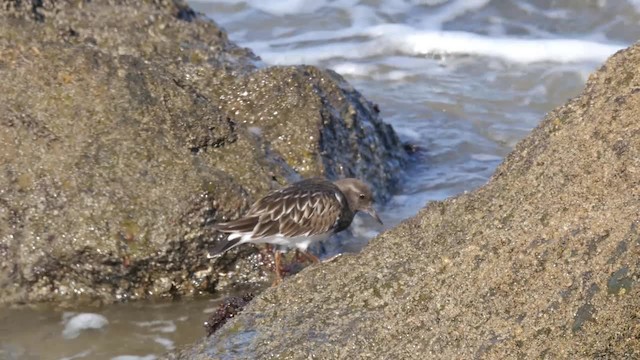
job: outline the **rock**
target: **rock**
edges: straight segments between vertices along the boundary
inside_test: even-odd
[[[640,357],[640,282],[640,71],[640,45],[635,45],[612,56],[602,68],[591,76],[583,93],[547,115],[543,122],[508,156],[487,185],[475,191],[440,202],[429,203],[417,216],[378,236],[360,254],[344,256],[331,263],[310,267],[276,287],[264,291],[240,314],[211,337],[168,357],[176,359],[222,358],[233,353],[236,358],[319,359],[383,359],[626,358]]]
[[[388,194],[389,184],[394,184],[398,177],[390,169],[400,170],[405,158],[398,154],[400,148],[404,149],[404,144],[400,143],[391,126],[381,121],[374,105],[367,101],[338,74],[329,70],[323,70],[310,66],[273,67],[251,72],[246,76],[231,78],[193,78],[206,93],[209,98],[223,99],[222,107],[272,146],[298,172],[304,177],[321,175],[329,178],[356,177],[367,180],[377,191],[378,199],[383,200]],[[293,132],[290,126],[294,123],[299,124]]]
[[[210,336],[216,332],[220,328],[230,319],[238,315],[244,308],[254,297],[254,293],[247,293],[240,296],[233,296],[225,298],[215,311],[204,324],[206,332],[206,336]]]
[[[229,41],[223,30],[179,1],[120,1],[88,2],[76,0],[28,2],[7,1],[0,11],[0,225],[0,303],[92,299],[108,301],[166,295],[177,296],[209,291],[240,283],[262,283],[270,273],[259,254],[247,245],[215,261],[206,258],[207,250],[218,241],[211,223],[239,216],[258,196],[303,176],[361,176],[379,187],[378,197],[386,198],[407,155],[393,130],[381,120],[371,105],[337,74],[309,67],[261,68],[257,56]]]

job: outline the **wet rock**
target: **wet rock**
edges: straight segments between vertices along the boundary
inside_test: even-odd
[[[0,10],[0,206],[0,303],[91,298],[113,301],[164,295],[178,296],[216,290],[224,286],[267,281],[270,269],[251,246],[241,247],[214,261],[206,258],[207,251],[219,238],[210,225],[214,222],[239,216],[257,197],[274,188],[308,175],[359,175],[379,186],[379,198],[384,198],[395,181],[406,154],[392,129],[381,120],[370,104],[336,74],[310,67],[258,68],[259,59],[248,50],[231,43],[220,28],[179,1],[7,1]]]
[[[230,319],[238,315],[244,308],[254,297],[254,293],[248,293],[241,296],[234,296],[223,299],[225,300],[219,306],[217,310],[213,313],[205,323],[204,326],[206,330],[207,337],[212,335]]]
[[[509,155],[488,184],[476,191],[443,201],[430,203],[416,216],[374,239],[361,254],[343,256],[328,264],[308,268],[279,286],[264,291],[238,316],[225,325],[214,336],[170,357],[197,359],[222,358],[230,353],[239,358],[318,359],[382,359],[629,358],[640,356],[640,220],[640,104],[640,44],[615,54],[601,69],[591,76],[583,93],[547,115],[543,122]]]
[[[309,66],[275,67],[257,70],[241,77],[201,78],[194,76],[193,80],[211,99],[222,99],[221,106],[260,138],[267,142],[303,177],[324,176],[329,178],[352,177],[367,179],[376,190],[379,200],[389,196],[389,184],[394,184],[398,176],[392,172],[402,168],[405,150],[390,126],[382,121],[372,105],[356,91],[338,74],[329,70],[322,70]],[[295,123],[300,125],[293,131],[290,125]]]

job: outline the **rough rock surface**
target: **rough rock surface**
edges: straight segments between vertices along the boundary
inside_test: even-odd
[[[611,57],[604,66],[590,77],[584,93],[548,114],[542,123],[508,156],[487,185],[471,193],[428,205],[415,217],[376,238],[361,254],[342,257],[333,262],[308,268],[279,286],[265,291],[250,304],[244,312],[221,328],[214,336],[170,357],[185,359],[221,358],[223,354],[235,354],[236,358],[319,359],[560,359],[632,359],[640,356],[640,106],[640,45],[635,45]]]
[[[88,298],[108,301],[157,295],[179,295],[213,290],[229,284],[265,280],[260,257],[248,246],[213,262],[205,257],[208,248],[215,244],[216,236],[209,224],[240,215],[260,194],[305,175],[358,176],[378,186],[380,199],[387,195],[404,160],[403,149],[392,129],[381,121],[374,106],[360,96],[338,74],[309,67],[258,68],[259,59],[249,51],[232,44],[220,28],[179,1],[17,1],[4,1],[0,8],[0,206],[0,303]]]

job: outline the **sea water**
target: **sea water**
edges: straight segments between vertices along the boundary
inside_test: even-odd
[[[231,40],[250,48],[262,59],[261,66],[307,64],[333,69],[342,75],[371,101],[379,104],[383,118],[393,126],[403,140],[419,148],[397,192],[381,210],[386,226],[391,226],[414,214],[429,201],[443,199],[475,188],[485,183],[502,160],[541,120],[547,112],[580,92],[588,76],[613,53],[637,40],[640,35],[640,0],[372,0],[210,1],[194,0],[189,3],[198,11],[205,13],[228,31]],[[65,311],[48,308],[0,310],[0,358],[31,359],[153,359],[166,351],[203,337],[202,323],[220,299],[201,299],[188,301],[121,304],[100,308],[87,308]],[[363,217],[355,220],[352,237],[326,252],[359,251],[380,229]]]

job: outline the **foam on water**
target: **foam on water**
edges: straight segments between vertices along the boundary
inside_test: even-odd
[[[204,311],[201,311],[205,314],[211,314],[217,311],[218,309],[218,307],[209,307],[202,310]]]
[[[447,2],[444,6],[422,21],[423,26],[434,29],[441,29],[444,24],[457,18],[464,14],[478,10],[489,4],[491,0],[459,0]]]
[[[143,328],[147,328],[153,332],[170,333],[175,332],[177,327],[174,321],[170,320],[155,320],[153,321],[134,322],[136,325]]]
[[[293,2],[249,0],[242,2],[244,10],[250,9],[263,13],[266,31],[257,33],[243,29],[233,34],[235,40],[251,48],[268,64],[277,65],[303,64],[324,65],[332,60],[339,60],[339,70],[357,76],[365,70],[349,63],[372,57],[392,56],[398,54],[417,56],[467,55],[498,58],[506,61],[525,64],[539,62],[573,63],[580,62],[601,62],[613,53],[625,46],[625,42],[607,40],[606,25],[590,34],[554,33],[525,22],[514,20],[504,15],[493,15],[492,22],[478,27],[473,32],[464,30],[466,22],[455,23],[466,16],[485,11],[491,14],[491,9],[497,7],[491,0],[450,0],[415,1],[383,0],[380,5],[376,2],[347,0],[307,2],[299,0]],[[538,16],[551,21],[573,18],[568,8],[550,9],[525,1],[515,1],[513,6],[523,15]],[[328,18],[344,16],[343,21],[335,21],[333,27],[293,23],[295,16],[305,19],[311,17],[314,12],[326,13]],[[229,13],[230,18],[223,16],[216,18],[224,25],[233,27],[238,11]],[[400,72],[388,75],[390,80],[406,78],[406,73]],[[527,30],[524,34],[509,31],[510,26]],[[231,4],[229,0],[203,2],[215,4]],[[632,6],[640,9],[640,0],[629,0]]]
[[[66,322],[65,327],[62,334],[65,339],[72,339],[78,337],[82,331],[89,329],[100,329],[106,327],[109,323],[106,317],[99,314],[91,313],[82,313],[71,316],[68,320],[64,318],[70,316],[64,316],[62,320]]]
[[[393,54],[418,56],[453,55],[473,55],[499,58],[507,61],[519,63],[550,62],[566,63],[577,62],[601,62],[615,52],[623,48],[623,44],[608,44],[588,40],[561,38],[547,39],[500,38],[459,31],[442,31],[420,30],[406,25],[387,24],[370,27],[362,30],[359,35],[369,40],[334,42],[311,46],[300,46],[295,42],[289,42],[287,38],[282,38],[268,44],[264,42],[251,42],[247,45],[256,51],[266,63],[276,65],[307,64],[318,64],[333,59],[342,59],[359,60],[367,58]],[[349,71],[347,65],[343,63],[340,69]],[[348,35],[337,32],[336,36]]]
[[[131,355],[119,355],[121,356],[112,357],[111,360],[156,360],[158,356],[152,355],[141,356]]]
[[[280,16],[293,14],[310,13],[316,11],[326,4],[322,1],[292,0],[281,1],[281,0],[270,1],[256,0],[239,1],[233,0],[220,0],[216,3],[221,3],[233,5],[244,4],[248,6],[270,14]]]
[[[89,349],[73,355],[68,357],[64,357],[59,360],[72,360],[76,359],[85,358],[92,354],[93,352],[93,350]]]
[[[335,69],[368,99],[378,104],[383,118],[394,126],[400,137],[419,148],[396,193],[379,211],[386,229],[417,212],[430,201],[444,199],[484,185],[504,157],[550,110],[579,93],[588,75],[608,56],[623,46],[635,41],[640,31],[640,0],[559,1],[537,0],[351,0],[285,1],[188,0],[197,10],[203,11],[228,30],[230,39],[242,46],[248,46],[268,64],[312,64]],[[214,312],[221,299],[214,301],[186,301],[157,304],[131,303],[107,307],[98,315],[79,316],[78,312],[63,315],[66,341],[60,338],[60,312],[53,309],[42,312],[0,312],[0,318],[11,319],[0,324],[0,357],[25,358],[152,360],[170,348],[183,346],[203,336],[200,325],[205,313]],[[359,215],[350,230],[340,233],[338,241],[328,243],[321,253],[327,255],[358,251],[382,228],[366,216]],[[242,348],[255,334],[249,330],[228,341],[229,353],[243,355]],[[261,130],[254,127],[251,132],[259,137]]]
[[[167,350],[172,350],[175,348],[174,341],[173,341],[170,339],[162,337],[154,337],[153,340],[157,343],[161,345]]]
[[[365,77],[371,77],[376,80],[383,81],[401,81],[413,75],[411,72],[400,70],[385,71],[379,68],[379,66],[368,64],[346,63],[342,63],[331,66],[333,70],[344,76]]]
[[[544,61],[565,63],[572,62],[600,62],[622,47],[622,45],[613,45],[584,40],[570,39],[533,39],[499,38],[485,36],[466,32],[448,31],[419,31],[404,25],[383,25],[369,29],[369,33],[391,52],[397,52],[409,55],[453,54],[460,55],[476,55],[501,58],[508,61],[523,63],[543,62]]]

